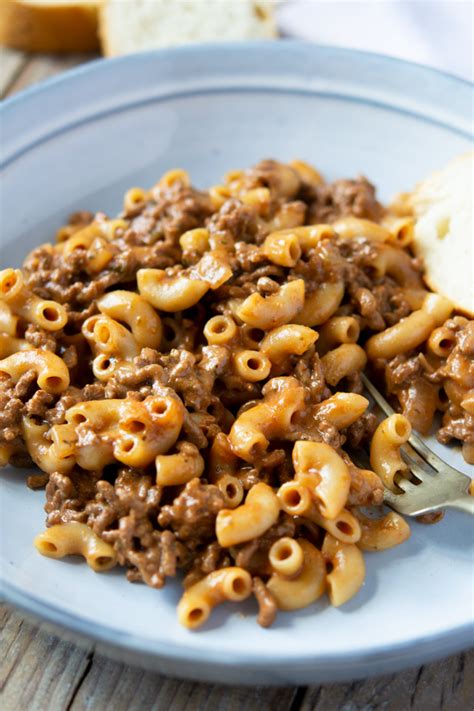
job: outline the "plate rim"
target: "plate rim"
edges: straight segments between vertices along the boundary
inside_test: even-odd
[[[25,592],[9,582],[0,569],[0,591],[7,601],[39,618],[86,637],[123,650],[133,651],[154,659],[191,663],[202,668],[210,666],[223,670],[251,665],[257,671],[270,672],[283,664],[283,659],[276,659],[267,653],[253,656],[250,648],[244,654],[240,651],[225,659],[211,648],[206,650],[206,656],[199,658],[199,650],[181,643],[171,645],[138,635],[133,635],[105,625],[94,623]],[[432,77],[444,77],[455,87],[474,89],[474,83],[467,79],[426,65],[378,53],[295,40],[286,40],[276,43],[265,41],[234,43],[216,43],[194,44],[181,47],[153,50],[110,59],[99,58],[33,86],[4,101],[0,107],[0,119],[8,112],[19,107],[28,98],[41,95],[67,84],[72,79],[92,75],[98,70],[109,71],[116,67],[150,59],[170,58],[209,52],[245,52],[248,48],[273,53],[283,53],[296,48],[310,52],[324,50],[328,56],[358,57],[368,60],[376,60],[391,66],[403,66]],[[378,668],[393,661],[394,666],[409,666],[416,659],[435,658],[460,651],[469,646],[474,632],[474,621],[468,621],[453,628],[429,635],[419,635],[395,644],[383,642],[364,651],[349,649],[345,651],[326,652],[324,656],[318,656],[317,652],[294,655],[284,661],[284,666],[291,672],[312,665],[343,665],[347,673],[340,669],[336,673],[325,670],[320,680],[335,678],[341,680],[363,674],[377,673]],[[33,146],[27,145],[25,151]]]
[[[324,669],[321,679],[350,679],[356,676],[383,673],[379,670],[392,662],[400,669],[413,665],[413,658],[420,660],[435,660],[448,655],[461,652],[470,647],[474,633],[474,620],[437,634],[423,635],[395,644],[374,646],[362,653],[357,649],[346,650],[343,655],[339,652],[326,653],[322,658],[316,653],[277,659],[264,653],[253,653],[248,648],[243,661],[238,651],[232,657],[226,652],[226,658],[219,652],[207,648],[205,658],[199,658],[199,650],[182,644],[165,643],[124,632],[119,632],[114,628],[88,620],[35,597],[0,579],[0,591],[8,602],[42,620],[113,648],[143,655],[149,660],[190,663],[196,666],[196,672],[211,665],[216,671],[234,669],[238,665],[241,669],[250,668],[257,672],[269,672],[279,670],[282,664],[290,672],[304,670],[308,665],[331,666],[337,663],[344,664],[344,670],[337,669],[335,673]],[[284,683],[281,679],[272,683]],[[319,677],[312,675],[313,682]]]
[[[369,59],[377,59],[383,62],[414,68],[435,76],[440,76],[471,89],[474,89],[474,82],[454,73],[425,64],[377,52],[302,40],[284,38],[275,41],[267,40],[250,40],[235,42],[217,42],[189,43],[183,46],[146,50],[125,55],[110,57],[99,57],[66,70],[22,90],[16,94],[3,100],[0,105],[0,114],[27,98],[64,82],[68,82],[71,78],[95,71],[97,67],[120,65],[155,57],[191,54],[196,52],[215,51],[258,49],[270,49],[270,52],[294,48],[306,48],[311,51],[317,50],[334,51],[334,53],[347,56],[351,54]]]
[[[214,58],[216,54],[224,55],[259,53],[263,58],[286,55],[290,58],[297,52],[318,55],[326,62],[336,59],[362,61],[370,71],[380,72],[383,67],[398,67],[399,71],[412,73],[411,80],[416,83],[417,92],[409,91],[410,82],[404,82],[402,91],[401,86],[386,86],[380,81],[361,82],[365,92],[343,95],[347,99],[359,100],[423,118],[470,139],[473,135],[472,104],[470,108],[463,105],[462,109],[445,102],[436,101],[436,113],[432,114],[435,104],[432,94],[433,81],[442,79],[445,89],[452,89],[457,100],[464,102],[474,83],[460,76],[422,64],[374,52],[297,40],[283,40],[279,42],[261,41],[202,43],[147,51],[111,58],[99,58],[73,68],[32,86],[0,103],[0,122],[4,121],[2,142],[0,146],[0,169],[8,167],[30,149],[55,136],[58,130],[54,125],[55,112],[44,111],[39,126],[52,124],[53,128],[37,136],[28,136],[23,144],[15,145],[16,131],[15,112],[23,102],[35,101],[48,91],[67,90],[68,86],[94,75],[101,81],[117,73],[116,68],[126,68],[141,63],[147,68],[150,61],[166,61],[177,67],[190,56]],[[89,113],[83,106],[78,112],[63,104],[61,108],[63,123],[58,124],[60,133],[90,120],[94,120],[120,109],[133,109],[142,103],[137,97],[143,91],[136,82],[131,100],[114,107],[112,97],[123,97],[120,85],[107,93],[108,104],[104,105],[94,96],[94,113]],[[240,72],[249,74],[246,65],[228,73],[226,79],[238,89],[245,90],[250,87],[231,83],[231,77]],[[338,93],[311,86],[308,93],[323,94],[337,98]],[[278,74],[278,84],[269,83],[270,88],[291,89],[283,86],[285,74]],[[148,100],[174,98],[173,92],[168,96],[159,90],[157,96],[146,95]],[[221,78],[219,62],[214,62],[210,75]],[[311,74],[298,89],[305,88],[314,81],[316,74]],[[274,76],[268,62],[261,65],[273,80]],[[348,84],[361,89],[355,75]],[[183,85],[183,78],[171,77],[175,84]],[[374,95],[365,95],[370,87],[377,87]],[[191,79],[196,85],[200,78],[191,73]],[[431,115],[426,115],[422,110],[431,107]],[[297,73],[290,67],[293,82]],[[394,104],[386,100],[394,95]],[[217,81],[220,90],[226,87]],[[256,76],[261,67],[256,67]],[[150,90],[156,85],[150,83]]]

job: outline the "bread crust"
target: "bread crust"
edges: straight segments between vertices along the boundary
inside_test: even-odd
[[[0,0],[0,44],[13,48],[29,52],[50,52],[55,53],[78,52],[94,52],[100,49],[98,30],[98,16],[99,0],[59,4],[48,4],[47,0],[42,4],[30,4],[17,0]]]

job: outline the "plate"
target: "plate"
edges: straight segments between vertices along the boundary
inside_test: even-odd
[[[126,188],[136,185],[150,186],[164,171],[177,166],[189,171],[196,186],[210,186],[231,168],[246,167],[266,156],[286,161],[299,156],[317,166],[327,178],[365,174],[378,186],[382,200],[411,185],[471,145],[472,85],[433,70],[381,56],[294,42],[188,47],[90,63],[5,102],[1,110],[2,146],[2,264],[19,266],[26,251],[49,238],[75,209],[117,211]],[[413,535],[407,544],[382,554],[367,554],[367,581],[357,597],[338,610],[321,602],[297,613],[281,613],[271,630],[260,629],[255,621],[256,607],[252,601],[238,611],[229,606],[220,607],[203,630],[192,633],[179,626],[175,612],[181,585],[172,582],[162,591],[128,583],[118,570],[100,576],[75,561],[60,562],[38,556],[31,542],[44,526],[44,493],[27,490],[22,470],[4,470],[1,476],[1,572],[4,595],[11,603],[77,634],[93,638],[126,661],[150,666],[164,673],[218,682],[247,683],[314,683],[395,671],[405,666],[419,664],[468,647],[473,633],[472,522],[466,514],[451,512],[437,526],[412,525]],[[443,455],[458,463],[454,451],[445,449]]]

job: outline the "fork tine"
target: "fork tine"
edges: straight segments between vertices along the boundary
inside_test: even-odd
[[[411,473],[421,481],[418,485],[403,476],[396,482],[399,489],[402,493],[395,493],[385,488],[384,495],[384,503],[404,515],[415,516],[438,510],[446,506],[462,509],[474,515],[474,499],[466,492],[471,478],[449,465],[428,448],[424,441],[413,433],[408,440],[409,444],[402,446],[400,450]],[[394,414],[394,410],[365,375],[361,374],[364,385],[376,403],[387,416]]]
[[[361,372],[361,379],[365,387],[369,392],[373,398],[387,416],[395,414],[394,410],[373,384],[363,372]]]
[[[459,475],[459,472],[442,459],[438,455],[431,451],[419,436],[412,432],[408,441],[415,451],[422,457],[437,471],[442,467],[444,472],[448,468],[451,474]],[[367,377],[364,373],[361,373],[361,378],[364,385],[377,404],[387,416],[395,414],[394,410],[379,391]]]
[[[412,459],[406,451],[401,447],[401,453],[405,456],[407,461],[407,465],[411,473],[413,474],[422,482],[426,481],[430,476],[436,475],[436,470],[429,470],[433,473],[430,474],[425,463],[425,466],[421,465]]]
[[[401,489],[406,493],[409,493],[414,490],[417,489],[417,485],[413,484],[412,482],[405,478],[400,478],[397,482],[397,486]]]

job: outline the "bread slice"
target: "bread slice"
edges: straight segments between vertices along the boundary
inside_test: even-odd
[[[101,0],[0,0],[0,44],[30,52],[86,52],[97,51],[100,47],[98,35],[98,10]]]
[[[460,311],[474,317],[474,251],[473,247],[474,175],[474,152],[470,152],[455,159],[442,169],[435,172],[419,184],[408,199],[416,219],[414,247],[415,254],[423,259],[426,270],[425,280],[430,288],[449,297]]]
[[[113,56],[150,49],[195,42],[244,40],[245,39],[267,39],[276,37],[276,25],[272,10],[272,3],[267,0],[133,0],[105,0],[100,13],[100,33],[104,55]]]

